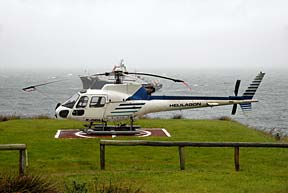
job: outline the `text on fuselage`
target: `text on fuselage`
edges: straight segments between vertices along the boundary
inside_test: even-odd
[[[200,102],[197,102],[193,103],[186,103],[182,104],[184,103],[178,104],[170,104],[169,107],[174,108],[180,108],[184,107],[182,108],[189,107],[196,107],[201,106],[201,103]]]

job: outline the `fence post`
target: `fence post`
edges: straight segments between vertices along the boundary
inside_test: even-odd
[[[105,144],[100,144],[100,164],[101,170],[105,170]]]
[[[235,170],[238,171],[239,171],[240,167],[239,156],[239,146],[235,146],[234,149],[234,156]]]
[[[180,168],[181,170],[185,170],[185,159],[184,150],[184,146],[180,146],[178,147],[179,151],[180,164]]]
[[[25,161],[26,163],[26,154],[25,150],[21,149],[23,150],[19,150],[19,175],[22,176],[25,174],[25,169],[26,171],[25,167],[26,165]]]

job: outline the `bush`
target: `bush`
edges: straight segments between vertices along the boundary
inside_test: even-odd
[[[8,121],[10,120],[23,119],[21,118],[26,119],[50,119],[52,118],[47,115],[38,115],[29,117],[14,115],[0,115],[0,122]]]
[[[72,182],[72,185],[65,185],[65,193],[107,193],[142,193],[144,192],[139,189],[141,188],[135,188],[131,186],[126,186],[119,184],[112,184],[111,180],[109,184],[109,185],[102,184],[102,185],[98,183],[98,181],[97,180],[90,184],[89,192],[86,183],[79,183],[75,181]]]
[[[2,176],[1,174],[0,181],[0,193],[51,193],[60,193],[57,189],[56,184],[51,182],[50,181],[47,177],[39,176],[32,176],[30,175],[26,176],[6,175]]]
[[[52,118],[47,115],[36,115],[38,116],[29,117],[32,119],[50,119]]]
[[[12,120],[20,119],[20,116],[12,115],[5,115],[7,116],[3,115],[0,115],[0,122]]]
[[[37,175],[36,176],[30,175],[25,176],[9,175],[0,175],[0,193],[63,193],[120,193],[145,193],[139,189],[141,188],[135,188],[132,186],[127,186],[119,184],[114,184],[110,181],[108,185],[103,184],[99,184],[97,180],[87,186],[87,183],[81,183],[74,181],[70,184],[65,184],[65,190],[60,191],[59,186],[55,183],[54,183],[48,178],[43,176]]]
[[[87,193],[88,191],[88,189],[86,187],[86,183],[80,184],[82,183],[78,183],[75,181],[73,181],[72,184],[71,188],[69,185],[65,184],[66,193]]]
[[[183,119],[184,118],[182,114],[176,114],[172,116],[172,119]]]
[[[92,190],[93,189],[92,193],[144,193],[140,188],[136,188],[131,186],[126,186],[119,184],[112,184],[111,180],[109,185],[99,185],[97,181],[95,182],[94,182],[93,186]]]
[[[219,118],[219,120],[226,121],[233,121],[233,119],[231,117],[227,116],[223,116]]]

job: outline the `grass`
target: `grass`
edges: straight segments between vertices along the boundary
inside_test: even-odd
[[[240,192],[270,192],[281,193],[288,192],[288,169],[287,165],[288,155],[288,149],[240,148],[240,172],[235,172],[233,158],[233,148],[185,148],[186,171],[179,171],[178,148],[170,147],[117,147],[107,146],[106,151],[106,171],[100,171],[99,154],[99,139],[54,139],[54,135],[58,129],[82,128],[82,122],[67,120],[41,119],[20,119],[0,122],[0,143],[24,143],[28,145],[29,165],[29,173],[33,173],[50,176],[60,184],[68,184],[72,182],[92,184],[96,179],[101,184],[120,184],[124,186],[140,187],[143,192],[195,192],[199,193],[210,192]],[[212,120],[190,120],[182,119],[176,120],[146,119],[135,122],[143,127],[165,127],[170,133],[172,138],[156,137],[144,138],[148,140],[191,141],[227,141],[268,142],[276,142],[274,138],[266,134],[246,127],[234,121]],[[18,152],[14,151],[0,152],[0,174],[18,170]],[[127,138],[123,137],[117,139],[140,139],[133,137]],[[285,138],[283,142],[288,142]]]

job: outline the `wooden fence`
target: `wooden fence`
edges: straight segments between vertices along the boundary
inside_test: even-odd
[[[269,143],[247,142],[191,142],[169,141],[155,141],[135,140],[100,140],[100,164],[101,170],[105,170],[105,147],[106,145],[115,146],[152,146],[173,147],[178,146],[179,155],[180,169],[183,170],[185,169],[185,160],[184,147],[234,147],[234,157],[235,171],[239,171],[240,167],[239,156],[240,156],[239,151],[240,153],[239,149],[240,147],[257,148],[288,148],[288,144],[286,143]]]
[[[19,150],[19,175],[24,175],[26,170],[26,166],[28,165],[27,148],[26,144],[0,144],[0,151],[3,150]]]

